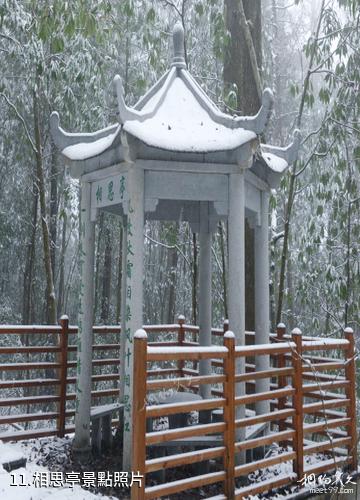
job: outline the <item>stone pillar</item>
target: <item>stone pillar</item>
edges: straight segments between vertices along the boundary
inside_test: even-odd
[[[237,345],[245,345],[245,196],[244,171],[234,174],[230,174],[229,185],[229,232],[228,236],[229,246],[228,285],[229,329],[234,332]],[[241,357],[236,360],[236,373],[239,374],[245,373],[245,358]],[[240,396],[245,394],[245,383],[236,383],[236,396]],[[236,419],[245,418],[245,407],[241,406],[236,408]],[[244,428],[237,430],[237,440],[243,440],[245,437]],[[241,457],[242,462],[245,457]]]
[[[122,256],[122,271],[121,294],[121,325],[120,348],[120,368],[119,397],[121,402],[123,402],[124,395],[125,379],[125,364],[126,342],[126,323],[125,319],[126,313],[126,304],[127,282],[127,220],[126,216],[123,216],[123,231],[122,250],[121,248]]]
[[[80,228],[79,269],[80,267],[80,298],[78,324],[77,353],[77,372],[75,414],[75,435],[73,443],[73,451],[80,457],[86,457],[91,450],[90,443],[90,424],[92,361],[93,329],[93,319],[94,313],[93,309],[94,297],[94,257],[95,235],[95,223],[91,221],[90,215],[91,209],[91,187],[90,183],[81,183]]]
[[[269,194],[264,191],[261,194],[261,211],[259,224],[255,224],[255,242],[254,246],[255,256],[255,344],[262,344],[269,343],[270,339],[269,285],[269,250],[268,235],[269,213]],[[257,372],[270,369],[269,360],[269,356],[257,356],[255,362]],[[260,379],[256,381],[256,392],[264,392],[270,390],[270,379]],[[256,404],[256,413],[260,414],[270,412],[270,401],[261,401]]]
[[[208,203],[200,202],[200,223],[199,246],[199,296],[198,300],[199,306],[199,344],[202,346],[210,346],[212,342],[211,334],[212,320],[212,279],[211,256],[211,252],[212,234],[209,229]],[[211,375],[211,360],[199,360],[199,375]],[[207,399],[211,397],[211,385],[200,385],[200,395]]]
[[[144,238],[143,234],[144,228],[144,170],[132,164],[128,173],[127,192],[128,196],[127,211],[126,265],[126,298],[124,315],[125,325],[125,354],[124,377],[124,425],[123,448],[123,471],[131,472],[132,428],[132,401],[133,357],[133,337],[136,331],[142,328],[143,322],[143,279],[144,275],[143,268]]]

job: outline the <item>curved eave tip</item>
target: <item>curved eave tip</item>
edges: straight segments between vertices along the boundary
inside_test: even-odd
[[[301,146],[301,141],[302,137],[301,133],[299,129],[295,129],[293,133],[293,140],[288,149],[288,156],[287,160],[289,165],[293,164],[297,159],[299,150]]]
[[[184,29],[181,21],[179,20],[177,20],[174,26],[173,31],[173,36],[175,36],[177,34],[184,34]]]
[[[116,84],[118,84],[119,81],[120,85],[122,81],[120,75],[118,74],[116,74],[113,79],[113,83]]]
[[[134,338],[139,339],[147,339],[147,334],[144,329],[138,329],[135,333]]]
[[[297,153],[300,148],[301,144],[302,135],[300,130],[299,129],[295,129],[293,133],[293,138],[292,145],[294,149],[296,152]]]
[[[53,111],[50,116],[50,125],[51,129],[58,129],[60,124],[60,119],[59,114],[57,111]]]
[[[64,150],[63,149],[63,137],[64,133],[60,126],[60,120],[59,113],[55,111],[53,111],[50,116],[50,130],[51,136],[55,144],[60,151]]]
[[[301,131],[299,129],[295,129],[293,133],[294,140],[295,139],[300,140],[302,136]]]
[[[263,92],[262,99],[262,106],[265,110],[264,129],[266,128],[270,119],[272,113],[274,102],[274,95],[271,89],[269,88],[265,88]]]
[[[262,99],[262,104],[266,107],[271,109],[274,103],[274,95],[272,91],[269,87],[268,87],[263,90]]]
[[[267,126],[270,119],[273,107],[274,99],[273,93],[270,88],[265,88],[263,91],[261,101],[261,106],[256,116],[252,120],[254,123],[254,127],[252,130],[258,135],[263,133]]]
[[[118,74],[114,76],[113,82],[114,92],[114,96],[117,100],[118,104],[118,118],[120,124],[124,124],[129,117],[129,111],[126,105],[124,97],[124,91],[122,79]]]
[[[119,94],[122,96],[124,92],[123,88],[122,79],[120,75],[118,74],[116,74],[113,79],[113,85],[115,93],[115,95]]]

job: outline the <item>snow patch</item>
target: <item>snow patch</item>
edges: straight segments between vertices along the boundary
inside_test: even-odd
[[[19,460],[25,457],[23,453],[18,447],[4,444],[1,440],[0,443],[0,463],[3,464]]]
[[[267,164],[274,172],[281,173],[285,171],[288,167],[288,163],[283,159],[276,155],[275,154],[266,152],[267,153],[263,153],[263,157]]]
[[[96,500],[100,499],[116,500],[114,497],[104,496],[100,494],[94,494],[82,488],[78,485],[71,486],[70,484],[59,487],[36,487],[34,483],[34,478],[38,478],[41,473],[44,474],[50,473],[49,469],[45,467],[35,464],[38,457],[39,456],[33,453],[34,448],[29,442],[4,444],[0,441],[0,455],[2,463],[26,456],[27,460],[26,468],[21,468],[17,469],[10,474],[0,464],[0,498],[8,500],[48,500]],[[44,446],[51,446],[51,440],[49,439],[45,442]],[[11,485],[15,483],[19,486]]]

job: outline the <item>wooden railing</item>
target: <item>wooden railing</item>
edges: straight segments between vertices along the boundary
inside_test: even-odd
[[[73,432],[73,426],[76,374],[76,343],[77,327],[70,326],[67,317],[62,317],[59,325],[49,326],[0,326],[0,425],[3,429],[11,427],[12,431],[0,432],[0,440],[6,441],[54,435],[63,436],[65,432]],[[119,326],[112,327],[94,327],[93,391],[92,396],[95,404],[118,397],[119,335]],[[33,427],[26,429],[18,424],[29,424]],[[41,426],[41,422],[46,423],[45,427]],[[114,337],[109,342],[109,336]],[[105,342],[100,341],[105,338]]]
[[[301,480],[305,473],[322,473],[346,466],[351,470],[357,470],[356,434],[355,365],[354,335],[351,329],[345,330],[343,339],[317,339],[302,336],[296,328],[290,337],[285,336],[285,329],[281,324],[271,344],[236,346],[232,332],[223,333],[223,346],[199,347],[193,340],[190,346],[183,340],[180,346],[148,345],[146,333],[141,330],[135,335],[133,406],[133,469],[144,475],[145,480],[141,486],[132,488],[132,500],[159,498],[191,489],[205,488],[218,483],[217,498],[242,498],[285,486]],[[171,429],[156,428],[156,419],[170,415],[222,409],[222,420]],[[202,384],[211,385],[213,397],[182,403],[161,404],[161,394],[159,404],[149,403],[151,393],[173,389],[183,391],[188,388],[197,391]],[[146,481],[153,472],[170,468],[177,468],[211,460],[213,471],[188,478],[188,470],[182,478],[180,468],[175,481],[164,481],[154,486],[148,486]],[[239,486],[236,478],[247,478],[249,473],[286,462],[292,463],[293,474],[280,474],[265,481]],[[254,372],[252,363],[245,373],[236,373],[236,360],[268,355],[272,366],[270,370]],[[282,445],[277,454],[247,463],[243,460],[245,451],[275,444]],[[189,447],[194,442],[192,450],[169,454],[170,447],[163,456],[153,458],[153,451],[167,443],[178,444],[179,449],[185,441]],[[243,393],[239,395],[239,387],[262,378],[270,380],[270,390],[262,393],[249,392],[252,386],[246,385]],[[204,359],[213,359],[211,374],[200,376],[196,369],[188,367]],[[265,424],[265,434],[246,440],[246,429],[259,424]],[[269,401],[270,412],[258,415],[252,410],[258,401]],[[322,452],[324,460],[315,466],[307,462],[306,456]],[[199,436],[213,436],[199,448]],[[154,429],[146,433],[146,428]],[[147,427],[147,420],[152,424]]]
[[[64,315],[58,325],[51,326],[35,325],[0,325],[0,440],[5,441],[55,435],[62,436],[67,432],[74,432],[73,419],[75,413],[76,354],[77,348],[76,338],[78,330],[76,326],[69,325],[68,319]],[[119,393],[120,337],[121,327],[116,326],[94,326],[93,365],[93,406],[118,400]],[[145,326],[148,333],[153,339],[154,345],[171,346],[180,344],[186,340],[185,336],[197,335],[198,327],[186,326],[183,317],[179,317],[179,324]],[[155,338],[159,336],[168,337],[167,341],[160,342]],[[180,367],[167,371],[174,374]],[[113,425],[119,423],[114,418]]]
[[[304,472],[323,472],[341,466],[356,467],[356,425],[354,340],[352,330],[345,330],[345,339],[331,340],[300,336],[296,331],[286,336],[285,328],[280,325],[276,333],[270,334],[271,344],[254,346],[254,332],[246,332],[246,346],[233,348],[231,337],[223,336],[228,327],[226,321],[223,329],[212,329],[214,347],[201,349],[197,344],[199,327],[186,324],[181,316],[178,324],[144,326],[149,337],[145,364],[136,356],[136,361],[148,375],[135,377],[135,405],[143,401],[140,385],[146,380],[145,392],[171,389],[198,392],[200,384],[211,385],[212,398],[175,407],[164,405],[139,406],[134,412],[137,439],[134,468],[148,475],[156,470],[207,460],[223,460],[223,466],[214,473],[175,484],[169,483],[133,492],[141,498],[154,498],[187,488],[195,488],[218,482],[229,499],[234,491],[239,499],[243,494],[254,494],[286,484],[301,477]],[[73,426],[76,374],[76,341],[77,327],[68,325],[68,320],[64,317],[57,326],[0,326],[0,439],[4,441],[63,434],[74,430]],[[120,326],[98,326],[94,328],[93,385],[93,405],[108,403],[119,398],[119,354]],[[223,420],[201,425],[146,434],[141,427],[147,418],[153,419],[179,411],[184,412],[223,409]],[[170,440],[200,436],[216,436],[220,445],[171,456],[165,459],[144,457],[145,450]],[[284,462],[293,462],[294,476],[269,480],[267,484],[249,485],[242,491],[232,490],[234,479],[247,475],[253,470]],[[277,455],[248,464],[235,465],[235,454],[277,442],[287,448]],[[275,433],[246,440],[241,437],[241,430],[264,423]],[[255,373],[255,357],[268,354],[271,361],[271,369]],[[316,467],[306,469],[306,456],[320,452],[329,457]],[[198,375],[198,361],[211,358],[212,374],[206,377]],[[253,414],[254,404],[262,400],[270,400],[270,412],[262,415]],[[269,379],[271,391],[259,394],[254,392],[256,381],[262,378]],[[239,358],[245,358],[245,373],[235,373],[233,364]],[[234,408],[247,408],[248,415],[234,418]],[[246,394],[240,395],[235,391],[241,382]],[[135,349],[141,341],[135,340]]]

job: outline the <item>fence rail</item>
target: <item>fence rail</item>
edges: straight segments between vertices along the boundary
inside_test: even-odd
[[[57,325],[0,325],[0,408],[9,409],[7,414],[0,413],[0,426],[13,427],[12,431],[0,431],[0,439],[6,441],[38,436],[40,429],[27,428],[28,424],[47,422],[48,426],[41,429],[42,434],[63,436],[65,432],[73,432],[73,422],[75,393],[70,388],[76,384],[76,358],[77,346],[74,340],[78,331],[77,326],[69,325],[68,319],[64,315]],[[92,378],[93,384],[92,396],[94,405],[115,401],[118,395],[119,357],[121,327],[117,325],[93,327],[94,340],[93,349],[94,354],[93,365],[94,374]],[[157,325],[148,325],[144,327],[152,340],[149,344],[155,347],[186,346],[197,346],[199,327],[185,324],[184,318],[180,316],[177,324]],[[185,364],[180,358],[176,367],[161,370],[163,374],[184,376]],[[212,328],[214,341],[223,335],[224,329]],[[22,379],[12,377],[8,378],[9,373],[22,372]],[[170,340],[159,342],[158,335],[171,337]],[[253,332],[247,332],[248,341],[253,342]],[[9,341],[16,336],[20,339],[9,345]],[[39,345],[31,345],[35,338]],[[96,389],[101,381],[102,389]],[[5,335],[9,336],[4,346]],[[107,384],[112,384],[112,389],[107,388]],[[20,428],[20,423],[25,424],[25,428]],[[39,371],[43,372],[43,376],[38,376]],[[110,335],[113,340],[107,341]]]
[[[203,488],[218,482],[224,498],[239,498],[289,484],[308,472],[324,472],[339,466],[356,467],[356,430],[354,336],[350,329],[346,329],[342,339],[321,339],[302,335],[296,331],[289,336],[282,325],[270,336],[271,344],[254,346],[254,332],[246,332],[246,346],[236,346],[225,321],[223,329],[212,329],[213,347],[198,346],[199,327],[187,325],[181,316],[177,324],[144,326],[150,340],[135,339],[135,350],[142,349],[142,354],[135,353],[135,362],[140,371],[135,378],[134,397],[135,454],[133,467],[147,475],[156,471],[208,461],[216,465],[216,470],[191,478],[133,490],[133,498],[156,498],[191,488]],[[0,439],[4,441],[56,435],[74,431],[76,367],[77,327],[69,324],[64,316],[57,326],[0,326],[0,429]],[[116,401],[119,393],[119,362],[120,326],[94,326],[92,391],[93,405]],[[194,411],[201,414],[219,414],[221,420],[179,428],[146,431],[146,422]],[[170,390],[198,392],[202,386],[211,386],[211,398],[180,404],[144,404],[148,395]],[[242,487],[236,486],[237,478],[246,476],[253,471],[284,462],[292,463],[293,474]],[[236,457],[254,449],[275,443],[285,448],[277,455],[256,460],[253,464],[237,463]],[[197,442],[202,448],[157,458],[147,455],[149,451],[165,445],[178,446],[179,440],[187,444]],[[307,457],[320,452],[332,457],[316,467],[308,465]],[[269,370],[255,371],[256,356],[268,356],[271,361]],[[266,425],[271,434],[247,438],[247,429]],[[199,375],[199,365],[209,359],[213,370],[210,375]],[[256,415],[253,408],[261,401],[268,401],[268,412]],[[263,379],[268,381],[268,390],[256,392],[256,384]],[[236,360],[244,360],[245,373],[235,372]],[[22,373],[15,379],[14,372]]]
[[[347,466],[352,470],[357,470],[355,400],[355,355],[354,336],[351,329],[346,329],[342,339],[317,339],[303,336],[297,328],[289,336],[285,334],[285,329],[281,324],[276,335],[271,336],[273,343],[253,346],[235,346],[235,338],[231,332],[222,332],[223,344],[200,348],[192,339],[193,346],[185,344],[184,336],[178,346],[155,346],[148,341],[145,332],[140,330],[135,336],[133,407],[133,469],[145,475],[145,483],[132,489],[132,500],[152,499],[218,484],[217,498],[243,498],[300,481],[306,473],[321,473],[333,470],[340,466]],[[156,486],[146,486],[154,471],[185,466],[211,460],[211,471],[190,477],[188,468],[182,479],[164,481]],[[284,462],[292,464],[292,472],[259,482],[241,486],[249,474]],[[179,424],[174,428],[156,428],[156,419],[179,415],[193,415],[193,411],[199,415],[199,422],[191,425]],[[275,444],[279,444],[278,453],[245,463],[244,452]],[[191,391],[199,394],[198,399],[184,402],[167,402],[165,390]],[[257,372],[253,372],[256,356],[268,356],[273,368]],[[208,359],[212,360],[212,374],[202,375],[193,366]],[[269,390],[254,393],[254,382],[268,378]],[[260,415],[253,411],[258,401],[268,401],[269,411]],[[200,416],[207,411],[221,416],[220,420],[203,422]],[[212,387],[212,398],[201,398],[199,388],[204,385]],[[236,359],[246,360],[247,373],[236,373]],[[315,465],[308,461],[308,456],[322,452],[324,460]],[[263,426],[263,434],[251,437],[252,426]],[[154,452],[162,446],[169,446],[166,452],[154,458]],[[198,331],[192,327],[189,331],[192,335]],[[213,496],[215,490],[209,490],[209,498]],[[158,402],[154,402],[154,394],[158,394]],[[179,469],[176,477],[182,476]],[[183,444],[191,448],[184,450]]]

